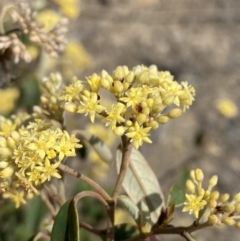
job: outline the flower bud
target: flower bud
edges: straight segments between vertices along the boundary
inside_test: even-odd
[[[7,139],[7,143],[10,148],[15,149],[16,145],[16,144],[13,138],[12,137],[8,137]]]
[[[229,226],[235,225],[236,223],[236,222],[233,218],[229,217],[227,217],[222,220],[220,221],[223,223]]]
[[[217,200],[219,197],[219,192],[217,191],[215,191],[210,194],[210,199],[212,199]]]
[[[0,161],[0,169],[3,169],[7,167],[8,166],[8,162],[4,161]]]
[[[233,200],[239,202],[240,202],[240,193],[238,193],[234,196]]]
[[[158,122],[154,121],[150,121],[147,125],[149,127],[151,127],[151,130],[156,130],[159,126]]]
[[[196,181],[201,182],[203,181],[204,177],[202,170],[198,168],[198,169],[195,170],[195,175]]]
[[[146,81],[148,77],[149,73],[148,75],[148,71],[142,71],[137,77],[137,81],[140,82],[146,83]]]
[[[195,174],[194,170],[191,170],[189,176],[190,174],[191,179],[195,182],[196,181]]]
[[[12,153],[8,148],[0,147],[0,155],[4,157],[7,157],[11,156]]]
[[[210,215],[208,218],[208,223],[213,225],[218,223],[219,221],[218,217],[215,215]]]
[[[117,80],[118,81],[114,81],[113,84],[113,88],[115,92],[120,93],[123,91],[123,83],[122,85],[121,81]]]
[[[50,102],[49,101],[45,96],[41,96],[40,99],[42,104],[46,105]]]
[[[111,83],[106,79],[102,78],[101,80],[101,84],[103,87],[104,88],[108,90],[110,89]]]
[[[115,80],[116,79],[120,80],[123,79],[125,77],[124,70],[122,66],[118,66],[114,72],[113,76]]]
[[[182,110],[178,108],[173,108],[175,109],[170,110],[168,114],[167,114],[169,118],[173,119],[177,118],[182,114]]]
[[[235,224],[235,227],[239,229],[240,229],[240,222],[239,222]]]
[[[220,196],[220,202],[224,203],[225,202],[229,200],[230,195],[227,193],[223,194]]]
[[[193,182],[189,179],[186,181],[186,187],[189,192],[194,193],[195,191],[195,186]]]
[[[129,83],[124,81],[123,84],[123,90],[125,90],[125,91],[129,89],[130,84]]]
[[[133,72],[129,72],[129,74],[125,77],[125,81],[128,83],[132,83],[134,79],[134,73]]]
[[[154,100],[154,105],[157,105],[162,104],[162,101],[161,97],[156,97]]]
[[[169,120],[170,119],[166,116],[161,116],[157,118],[157,120],[160,124],[164,124],[168,122]]]
[[[152,98],[148,98],[146,101],[148,107],[151,108],[152,108],[152,107],[154,103],[154,99]]]
[[[174,101],[175,100],[175,96],[173,95],[169,95],[171,96],[167,96],[163,101],[163,104],[167,106],[171,105]]]
[[[132,121],[128,120],[126,122],[126,126],[128,126],[129,127],[133,125]]]
[[[219,176],[215,175],[214,176],[213,175],[209,181],[208,190],[211,190],[215,185],[216,187],[216,185],[218,181],[218,177]]]
[[[212,198],[209,202],[209,207],[211,208],[215,208],[217,205],[217,201],[213,199]]]
[[[113,129],[113,133],[118,136],[122,136],[124,134],[125,130],[126,129],[122,126],[118,126],[120,127],[116,127]]]
[[[231,213],[234,211],[235,207],[233,203],[231,202],[232,203],[228,203],[222,206],[222,209],[224,212]]]
[[[237,203],[235,206],[235,212],[240,212],[240,203]]]
[[[77,111],[77,106],[75,104],[71,103],[67,103],[64,105],[64,109],[68,111],[69,112],[76,113]]]
[[[11,167],[9,166],[7,167],[1,171],[0,172],[0,178],[7,178],[11,177],[14,171],[15,170]]]
[[[11,138],[12,136],[13,140],[17,142],[17,140],[18,142],[20,138],[20,134],[16,131],[12,131],[11,134]]]
[[[5,137],[1,136],[0,137],[0,147],[7,147],[7,141]]]
[[[139,124],[140,125],[141,125],[146,121],[147,117],[145,114],[139,113],[136,118],[136,119]]]

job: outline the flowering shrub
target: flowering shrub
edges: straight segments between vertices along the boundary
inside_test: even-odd
[[[186,82],[178,83],[168,71],[159,71],[155,65],[150,66],[138,65],[131,69],[126,66],[118,66],[111,74],[104,70],[99,74],[95,73],[83,80],[73,77],[69,85],[59,73],[53,73],[43,79],[40,83],[40,99],[38,105],[34,106],[31,113],[18,112],[7,117],[0,116],[0,193],[3,200],[10,199],[18,208],[34,197],[39,195],[51,214],[50,224],[42,231],[33,236],[32,240],[44,239],[53,241],[70,240],[80,241],[80,230],[84,229],[106,240],[126,240],[131,241],[144,240],[155,235],[168,234],[178,234],[188,240],[194,240],[192,232],[211,226],[223,224],[240,228],[239,216],[240,208],[240,192],[231,199],[228,193],[221,194],[213,189],[217,184],[218,179],[216,175],[210,178],[207,188],[203,187],[204,175],[202,169],[191,170],[186,185],[186,192],[182,201],[176,200],[177,191],[173,185],[166,202],[155,174],[138,149],[145,143],[152,143],[150,134],[172,119],[178,118],[192,105],[195,97],[195,89]],[[17,65],[21,59],[26,62],[31,61],[30,55],[21,37],[26,34],[30,41],[38,44],[54,57],[58,56],[63,49],[65,43],[64,39],[66,19],[61,21],[56,18],[50,27],[46,28],[36,21],[36,14],[26,4],[4,7],[3,15],[8,12],[14,24],[18,26],[20,34],[12,33],[8,34],[2,26],[0,40],[0,45],[2,64],[10,60],[5,58],[5,53],[9,52],[11,61]],[[79,158],[76,153],[83,148],[92,148],[89,156],[98,167],[98,172],[104,172],[114,158],[110,147],[115,140],[120,142],[116,152],[115,161],[118,173],[110,195],[91,175],[86,175],[71,167],[67,161],[68,157]],[[76,204],[84,197],[89,197],[97,199],[107,211],[106,228],[100,230],[84,222],[80,222]],[[67,174],[89,185],[87,190],[79,192],[72,197],[66,198],[65,191],[68,187],[62,180]],[[77,129],[70,132],[67,127],[67,116],[69,112],[78,115],[85,115],[92,123],[87,128]],[[175,226],[171,223],[176,209],[179,205],[183,207],[181,212],[188,212],[193,215],[194,220],[191,225],[181,226]],[[116,205],[121,205],[132,217],[132,221],[122,224],[115,225]],[[63,9],[72,17],[79,15],[78,11]],[[126,195],[120,195],[121,187],[125,189]],[[102,122],[105,127],[99,127],[97,121]],[[62,6],[64,1],[55,1]]]

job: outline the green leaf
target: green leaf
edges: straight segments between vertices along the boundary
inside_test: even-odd
[[[124,223],[126,224],[122,224],[115,226],[115,241],[125,241],[123,240],[129,239],[138,235],[139,235],[139,231],[137,227],[131,224]]]
[[[69,205],[68,216],[67,228],[68,238],[69,241],[80,241],[80,236],[79,219],[77,209],[74,200],[72,200]]]
[[[134,204],[130,198],[125,195],[120,195],[118,198],[119,203],[125,208],[137,223],[139,222],[140,215],[140,211],[136,204]]]
[[[180,206],[184,203],[185,199],[185,195],[182,189],[182,188],[175,184],[171,187],[170,192],[168,198],[168,203],[169,205],[174,202],[176,207]]]
[[[151,220],[154,224],[156,222],[160,214],[160,210],[164,204],[164,197],[161,190],[158,180],[155,174],[145,159],[139,151],[134,148],[130,156],[130,161],[128,170],[127,170],[125,178],[123,182],[123,187],[128,195],[135,204],[143,206],[141,202],[144,202],[148,208],[151,215]],[[121,164],[122,156],[122,150],[118,148],[117,152],[116,159],[117,172],[119,173]],[[144,209],[144,213],[146,213],[146,218],[149,214]]]
[[[82,130],[76,130],[72,133],[75,133],[77,138],[79,138],[82,142],[82,140],[88,143],[97,153],[106,163],[110,163],[112,160],[112,153],[110,149],[101,139],[94,135],[86,131]]]
[[[67,241],[67,236],[66,238],[68,219],[68,213],[69,207],[71,200],[66,201],[64,204],[60,209],[57,215],[56,214],[55,220],[52,231],[51,236],[51,241]]]
[[[80,241],[80,240],[79,219],[75,203],[73,199],[66,201],[65,203],[60,209],[55,219],[55,220],[53,227],[51,237],[51,241]]]

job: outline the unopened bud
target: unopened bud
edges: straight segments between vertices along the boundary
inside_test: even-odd
[[[178,118],[182,113],[182,110],[178,108],[173,108],[175,109],[170,110],[168,114],[168,117],[172,119]]]
[[[154,121],[150,121],[147,125],[149,127],[151,127],[151,130],[156,130],[159,126],[158,122]]]
[[[220,202],[224,203],[225,202],[229,200],[230,195],[227,193],[223,194],[220,196]]]
[[[20,137],[20,135],[17,131],[13,131],[11,132],[11,136],[15,141],[19,141]]]
[[[1,171],[0,172],[0,178],[7,178],[11,177],[14,171],[14,169],[13,168],[9,166],[10,167],[7,167]]]
[[[210,215],[208,218],[208,223],[213,225],[218,223],[219,221],[218,217],[215,215]]]
[[[108,90],[110,89],[111,84],[107,79],[103,78],[101,80],[101,84],[103,87],[104,88]]]
[[[145,114],[139,113],[136,118],[136,119],[139,124],[140,125],[141,125],[146,121],[147,117]]]
[[[122,66],[118,66],[114,72],[113,77],[114,75],[114,79],[116,79],[120,80],[124,78],[125,77],[124,70]]]
[[[223,211],[228,213],[232,213],[234,211],[235,207],[233,203],[228,203],[224,205],[223,204],[222,209]]]
[[[209,184],[208,189],[211,190],[215,185],[216,187],[216,185],[218,181],[218,177],[219,176],[215,175],[214,176],[213,175],[209,181]]]
[[[7,148],[1,147],[0,150],[0,156],[7,157],[11,156],[12,152]]]
[[[227,217],[222,220],[220,221],[223,223],[229,226],[235,225],[236,223],[236,222],[233,218],[229,217]]]
[[[13,149],[15,149],[16,145],[16,144],[13,138],[12,137],[8,137],[7,140],[8,146]]]
[[[64,109],[68,111],[69,112],[76,113],[77,111],[77,106],[75,104],[71,103],[67,103],[64,105]]]
[[[165,116],[161,116],[157,118],[157,120],[160,124],[164,124],[168,122],[169,121],[169,117]]]
[[[122,136],[124,134],[125,130],[126,129],[122,126],[118,126],[120,127],[116,127],[113,129],[113,133],[118,136]]]
[[[209,207],[211,208],[215,208],[217,205],[217,201],[213,199],[212,198],[209,202]]]
[[[135,73],[131,72],[125,77],[125,81],[129,83],[132,83],[134,79],[134,74]]]
[[[215,191],[210,194],[210,199],[212,199],[217,200],[219,197],[219,192],[217,191]]]
[[[148,71],[143,71],[138,75],[137,80],[139,82],[143,82],[143,83],[147,80],[149,73],[148,75]]]
[[[8,166],[8,162],[4,161],[0,161],[0,169],[3,169],[7,167]]]
[[[235,201],[240,202],[240,193],[239,193],[235,195],[233,199]]]
[[[195,175],[196,179],[198,182],[202,182],[204,178],[204,176],[202,170],[198,168],[198,169],[195,170]]]
[[[174,95],[171,95],[167,97],[163,100],[163,104],[167,106],[171,105],[174,101],[175,97]]]
[[[152,98],[148,98],[146,101],[148,107],[151,108],[152,108],[152,107],[154,103],[154,99]]]
[[[120,93],[123,91],[123,83],[122,85],[121,81],[117,80],[118,81],[114,81],[113,84],[113,88],[115,92]]]
[[[237,203],[235,206],[235,212],[240,212],[240,203]]]
[[[195,186],[193,182],[189,179],[186,181],[186,187],[189,192],[194,193],[195,191]]]

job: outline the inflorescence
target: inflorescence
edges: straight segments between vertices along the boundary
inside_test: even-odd
[[[75,113],[82,113],[90,117],[91,122],[94,122],[97,114],[106,125],[111,127],[111,129],[115,135],[121,136],[124,134],[132,140],[136,149],[145,142],[152,143],[149,137],[149,131],[157,129],[159,125],[167,123],[170,119],[174,119],[178,117],[187,109],[191,106],[194,99],[195,89],[186,82],[178,83],[168,71],[158,71],[157,66],[152,66],[148,67],[139,65],[130,70],[125,66],[118,66],[111,76],[105,69],[100,75],[94,74],[87,78],[87,82],[75,79],[74,83],[66,87],[61,99],[65,101],[64,107],[67,111]],[[114,95],[115,100],[110,109],[101,102],[104,93],[100,93],[102,88]]]
[[[193,215],[199,220],[203,217],[207,218],[207,222],[212,225],[216,224],[218,225],[222,223],[229,225],[234,225],[240,229],[240,222],[236,222],[240,217],[240,193],[236,194],[230,202],[230,195],[227,193],[221,194],[217,191],[212,191],[212,188],[217,185],[218,177],[215,175],[210,178],[207,189],[202,188],[202,184],[204,177],[203,173],[201,169],[197,169],[190,172],[190,179],[188,179],[186,183],[186,187],[189,193],[186,196],[186,201],[184,204],[183,212],[188,212]]]

